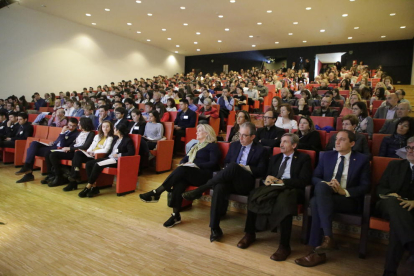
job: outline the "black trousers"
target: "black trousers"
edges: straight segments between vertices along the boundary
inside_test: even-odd
[[[225,131],[226,131],[226,124],[225,119],[227,119],[229,115],[229,110],[228,110],[224,108],[220,108],[219,114],[220,122],[220,130]]]
[[[94,159],[87,162],[86,163],[86,170],[88,179],[88,183],[92,184],[96,182],[96,181],[100,175],[104,168],[109,167],[117,167],[117,163],[104,166],[99,166],[97,163],[104,160],[109,159],[107,158],[100,158],[98,159]]]
[[[180,129],[178,130],[174,130],[174,137],[175,135],[174,142],[174,151],[175,153],[182,143],[181,142],[181,138],[186,136],[186,130],[184,129]]]
[[[316,247],[322,243],[323,231],[322,229],[332,229],[332,225],[333,217],[336,212],[345,213],[358,213],[360,210],[360,206],[358,199],[350,197],[346,197],[333,192],[332,188],[325,183],[320,182],[315,185],[315,193],[310,203],[312,214],[312,221],[309,245]]]
[[[73,159],[74,155],[74,151],[71,151],[67,152],[52,152],[49,154],[49,158],[46,158],[46,162],[49,175],[50,174],[52,170],[53,167],[54,171],[54,172],[57,177],[60,177],[62,173],[62,166],[60,163],[61,160],[69,160]]]
[[[45,157],[46,161],[48,159],[52,149],[56,149],[56,146],[46,146],[42,144],[36,142],[32,142],[27,150],[25,163],[29,164],[30,165],[30,169],[33,169],[33,165],[35,160],[35,156],[40,156]]]
[[[214,189],[214,193],[212,199],[210,217],[210,228],[219,228],[221,214],[223,209],[227,207],[225,204],[228,204],[228,196],[233,193],[243,195],[248,195],[254,187],[255,179],[252,174],[244,169],[239,165],[235,163],[231,163],[211,179],[203,186],[209,186]]]
[[[182,195],[185,191],[188,186],[197,186],[204,185],[212,176],[212,172],[207,170],[203,170],[195,168],[190,167],[186,167],[180,166],[175,169],[166,179],[162,185],[166,190],[172,193],[171,200],[168,207],[176,208],[180,208],[183,200]]]
[[[13,148],[15,147],[15,141],[11,140],[13,141],[0,141],[0,147]]]
[[[383,218],[390,221],[390,226],[389,243],[386,256],[385,269],[386,271],[396,272],[400,261],[406,248],[407,244],[414,242],[414,209],[409,212],[408,209],[405,209],[400,205],[401,201],[399,201],[395,198],[390,198],[386,199],[382,199],[377,203],[376,207]]]
[[[76,151],[72,160],[72,172],[75,171],[74,168],[81,168],[82,164],[87,162],[93,159],[88,157],[85,154],[80,151]]]
[[[290,241],[292,228],[293,216],[289,215],[288,215],[281,221],[280,226],[280,244],[286,246],[286,247],[290,247]],[[251,211],[248,211],[246,219],[245,229],[245,233],[247,233],[252,234],[257,232],[257,230],[255,226],[256,222],[257,214]]]

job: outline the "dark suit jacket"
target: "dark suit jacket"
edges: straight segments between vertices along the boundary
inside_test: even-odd
[[[120,143],[117,148],[118,150],[118,154],[121,154],[121,156],[134,156],[135,154],[135,147],[133,142],[129,136],[125,136]],[[119,137],[115,136],[114,137],[110,150],[106,156],[107,157],[111,154],[118,138]]]
[[[322,150],[322,148],[321,139],[318,131],[312,131],[303,136],[302,135],[300,131],[298,131],[298,135],[300,139],[299,141],[298,148],[299,149],[318,151]]]
[[[374,118],[385,119],[386,119],[387,113],[389,109],[388,106],[382,106],[384,107],[379,107],[376,112],[374,116]],[[394,113],[394,118],[397,118],[397,112]]]
[[[55,146],[59,144],[60,141],[60,147],[69,147],[75,140],[79,134],[80,132],[75,129],[75,130],[70,132],[66,134],[59,134],[58,138],[54,141],[53,145]]]
[[[16,123],[11,125],[11,126],[6,128],[6,137],[13,138],[11,137],[15,137],[20,127],[20,125],[17,121]]]
[[[292,158],[291,165],[290,169],[291,179],[284,179],[284,181],[286,188],[294,189],[292,188],[300,189],[304,189],[306,186],[311,184],[312,172],[311,163],[311,159],[309,155],[295,151]],[[283,160],[283,152],[270,158],[267,174],[276,177],[279,171],[279,169]]]
[[[329,107],[325,114],[325,117],[335,117],[335,119],[339,115],[337,110],[331,109]],[[316,109],[312,112],[312,116],[322,116],[322,108],[318,108],[320,109]]]
[[[261,145],[257,143],[253,142],[247,160],[246,165],[250,166],[250,168],[255,178],[259,178],[264,176],[266,172],[267,168],[269,152]],[[227,154],[224,162],[226,165],[232,162],[236,162],[238,156],[242,146],[240,141],[236,141],[232,143],[231,142],[229,150]]]
[[[362,198],[370,189],[370,174],[369,159],[366,155],[353,151],[350,157],[346,189],[349,193],[351,197],[358,197]],[[320,159],[317,167],[314,172],[313,176],[312,181],[314,185],[322,181],[331,181],[333,177],[333,173],[336,165],[338,156],[338,152],[334,151],[327,151],[322,155]]]
[[[125,115],[118,124],[118,126],[122,124],[123,124],[128,127],[129,126],[129,122],[128,119],[126,119]],[[115,127],[115,124],[118,120],[117,119],[113,119],[112,122]]]
[[[195,127],[196,119],[196,113],[193,111],[189,109],[184,113],[183,112],[183,111],[178,112],[177,116],[174,122],[174,125],[176,125],[180,127],[182,129],[190,128],[191,127]],[[184,116],[188,116],[188,118],[184,120]],[[183,119],[181,119],[181,115],[183,115]]]
[[[95,135],[95,133],[94,131],[90,131],[85,141],[82,146],[77,147],[73,146],[76,144],[76,139],[74,140],[70,146],[69,146],[71,151],[80,150],[84,150],[86,151],[92,143]],[[78,135],[79,136],[80,132]]]
[[[35,108],[38,112],[39,110],[39,108],[42,107],[46,107],[47,105],[46,101],[42,98],[41,98],[35,102]]]
[[[0,137],[2,137],[6,136],[7,132],[7,124],[8,120],[6,119],[4,122],[0,122]]]
[[[400,194],[401,189],[404,183],[407,172],[411,175],[412,171],[411,170],[409,161],[405,160],[394,160],[389,163],[379,182],[379,184],[377,187],[377,198],[379,194],[397,193]],[[411,200],[414,198],[408,198]]]
[[[197,151],[196,156],[196,157],[193,162],[194,163],[201,169],[203,170],[207,170],[211,171],[211,172],[220,170],[219,164],[220,156],[221,158],[221,153],[220,151],[217,143],[209,143],[207,146]],[[186,155],[180,162],[181,164],[184,163],[188,162],[190,156]]]
[[[399,121],[399,119],[394,119],[390,120],[386,120],[384,124],[380,130],[379,129],[379,133],[386,134],[393,134]]]
[[[93,121],[95,129],[98,130],[99,122],[99,116],[96,116],[94,121]],[[111,121],[112,119],[109,115],[102,121]]]
[[[138,123],[136,127],[138,127],[138,129],[133,129],[131,134],[138,134],[143,135],[145,131],[146,122],[142,122],[144,123]],[[135,124],[135,122],[131,121],[133,122],[129,122],[128,129],[128,133],[130,133],[132,127],[133,128]]]
[[[365,135],[359,133],[355,133],[356,137],[355,145],[352,148],[353,151],[365,154],[365,155],[370,156],[370,152],[367,139],[365,136]],[[334,149],[335,145],[336,138],[337,134],[334,134],[330,139],[328,144],[325,149],[326,151],[330,151]]]
[[[25,140],[29,137],[32,137],[33,135],[34,129],[30,122],[26,122],[26,123],[20,126],[15,126],[17,129],[16,135],[14,137],[10,137],[12,141],[19,140]]]
[[[260,141],[261,146],[276,147],[280,146],[281,137],[285,134],[285,130],[274,125],[268,129],[267,127],[259,128],[257,132],[256,136],[254,140],[257,144]]]

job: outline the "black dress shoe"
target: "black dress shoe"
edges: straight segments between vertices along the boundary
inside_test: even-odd
[[[23,183],[27,182],[35,180],[34,179],[34,178],[33,174],[26,174],[19,180],[15,182],[18,183]]]
[[[67,177],[70,182],[79,182],[81,181],[80,174],[81,173],[74,171],[76,172],[73,172],[69,175]]]
[[[86,187],[77,195],[82,198],[86,197],[89,192],[91,189]]]
[[[192,201],[198,199],[200,199],[202,196],[202,191],[201,193],[195,189],[196,190],[189,191],[182,194],[182,196],[185,200]]]
[[[28,168],[29,167],[25,164],[20,170],[15,173],[15,175],[29,174],[32,173],[32,169]]]
[[[50,175],[50,173],[45,179],[41,180],[41,184],[48,184],[52,182],[54,180],[55,176],[54,175]]]
[[[222,238],[223,234],[223,233],[220,227],[216,229],[213,229],[212,227],[211,231],[210,240],[211,242],[215,241],[219,241]]]
[[[53,181],[49,182],[48,185],[50,187],[54,187],[59,186],[64,184],[63,179],[60,177],[58,176],[54,178]]]
[[[76,190],[78,185],[76,182],[70,182],[64,189],[63,187],[63,191],[67,192],[68,191]]]
[[[89,192],[88,191],[87,197],[91,198],[99,194],[100,192],[99,188],[97,187],[92,187]]]

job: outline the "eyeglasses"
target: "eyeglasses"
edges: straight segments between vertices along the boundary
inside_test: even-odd
[[[245,138],[249,137],[250,136],[252,135],[248,134],[250,135],[244,134],[240,134],[240,137]]]
[[[412,151],[414,151],[414,147],[406,146],[405,148],[407,152]]]
[[[271,117],[265,116],[262,118],[267,119],[273,119],[275,117]]]

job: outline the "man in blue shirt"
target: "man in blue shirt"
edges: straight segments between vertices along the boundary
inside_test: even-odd
[[[226,131],[226,127],[225,118],[228,118],[229,114],[230,111],[233,110],[234,104],[234,100],[229,93],[227,88],[223,88],[222,92],[222,96],[219,98],[218,103],[220,106],[219,116],[220,118],[220,130],[225,131]]]
[[[46,107],[47,105],[46,101],[42,98],[41,98],[39,93],[37,91],[35,94],[34,92],[35,100],[35,108],[38,112],[40,108],[41,107]]]

